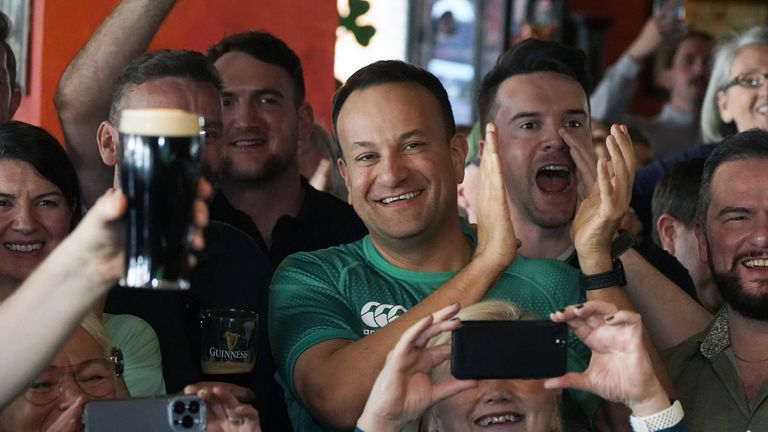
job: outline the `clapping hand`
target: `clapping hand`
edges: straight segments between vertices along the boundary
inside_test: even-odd
[[[592,265],[594,260],[604,257],[608,258],[611,241],[629,207],[636,164],[632,142],[625,126],[612,125],[610,134],[606,140],[606,146],[611,160],[600,158],[597,163],[597,185],[578,207],[572,226],[574,242],[583,271],[590,270],[584,267]]]
[[[506,268],[513,262],[519,243],[516,237],[509,210],[500,157],[498,150],[498,133],[495,124],[489,123],[486,127],[486,131],[482,146],[482,154],[480,168],[480,185],[478,193],[477,227],[478,241],[475,256],[487,256],[500,268]]]

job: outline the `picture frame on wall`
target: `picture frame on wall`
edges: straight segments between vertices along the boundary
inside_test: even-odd
[[[28,94],[27,81],[28,46],[29,42],[30,20],[30,0],[0,0],[0,10],[10,18],[11,22],[11,29],[7,41],[15,55],[17,66],[16,81],[24,95]]]

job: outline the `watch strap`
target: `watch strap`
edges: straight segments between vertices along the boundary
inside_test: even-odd
[[[641,417],[630,416],[630,424],[634,432],[655,432],[670,428],[680,423],[684,417],[684,412],[681,403],[676,400],[671,406],[664,410],[649,416]]]
[[[601,289],[616,286],[626,286],[626,278],[622,262],[618,259],[613,259],[613,269],[607,272],[599,273],[590,275],[586,275],[582,272],[579,273],[579,281],[582,288],[587,291]]]

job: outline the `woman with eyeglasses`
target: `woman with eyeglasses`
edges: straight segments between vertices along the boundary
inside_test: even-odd
[[[128,396],[119,383],[122,365],[117,351],[113,354],[104,328],[94,314],[89,314],[83,321],[45,369],[44,368],[22,394],[0,411],[0,431],[55,431],[78,430],[81,410],[85,402],[92,399],[111,399]]]
[[[82,322],[51,361],[49,365],[39,373],[26,389],[0,412],[0,432],[27,431],[72,432],[81,430],[83,406],[91,400],[105,400],[129,397],[120,384],[123,367],[121,353],[110,345],[108,336],[99,319],[92,312]],[[257,412],[252,406],[240,403],[230,394],[214,389],[200,395],[206,404],[206,431],[235,431],[252,432],[260,430]]]
[[[677,164],[688,160],[707,157],[717,143],[722,141],[725,137],[754,128],[768,129],[768,26],[757,26],[740,33],[734,33],[720,42],[716,49],[710,78],[703,102],[700,122],[702,139],[705,144],[654,162],[636,173],[631,206],[641,218],[645,226],[650,226],[651,218],[651,200],[655,185],[662,176]]]

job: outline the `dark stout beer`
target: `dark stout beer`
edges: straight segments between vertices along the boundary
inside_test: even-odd
[[[199,115],[180,110],[149,109],[145,110],[123,110],[119,129],[121,150],[119,163],[120,187],[128,199],[127,225],[125,246],[126,271],[120,285],[128,287],[162,289],[187,289],[189,285],[188,253],[194,204],[201,165],[203,138],[201,134],[202,120]]]

